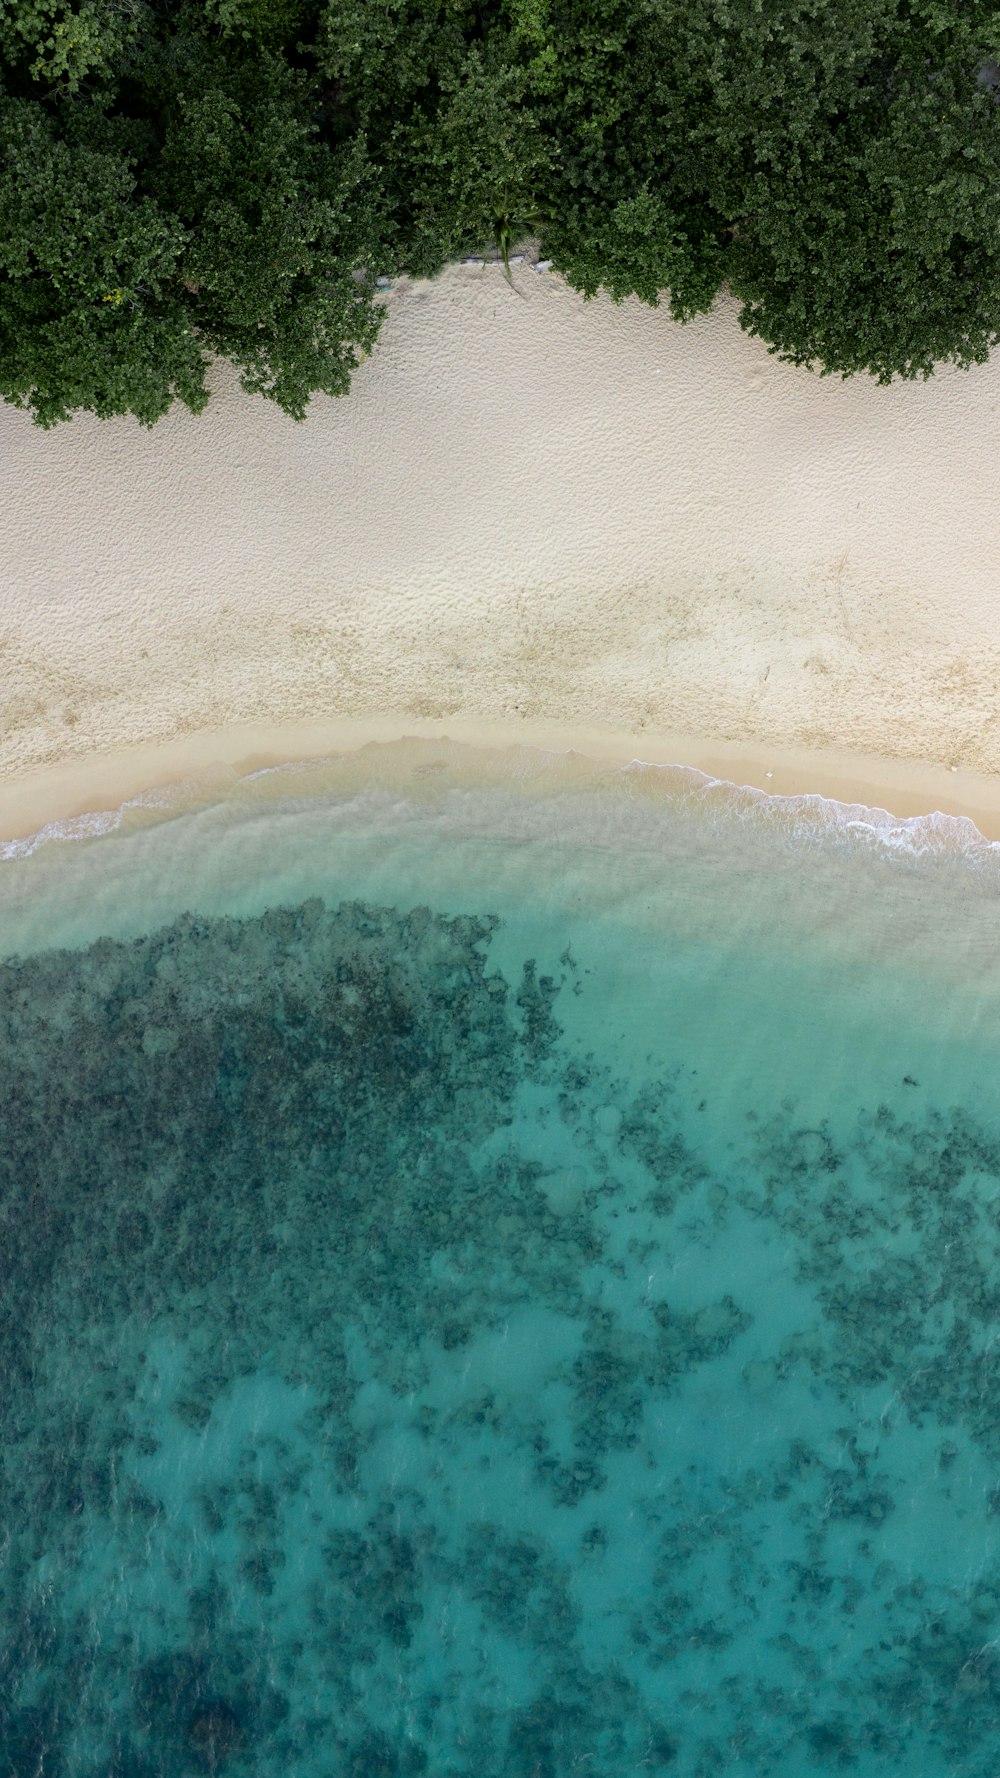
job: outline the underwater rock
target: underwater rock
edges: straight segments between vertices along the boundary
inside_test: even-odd
[[[189,1718],[186,1727],[186,1740],[189,1747],[211,1772],[231,1757],[243,1751],[245,1744],[243,1729],[235,1710],[222,1699],[209,1699],[199,1704]]]

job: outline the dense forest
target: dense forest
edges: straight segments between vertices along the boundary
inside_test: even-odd
[[[975,0],[0,0],[0,393],[47,427],[81,409],[154,423],[178,397],[197,413],[206,405],[206,363],[216,353],[238,365],[243,385],[301,419],[313,392],[345,393],[355,364],[374,346],[385,312],[374,282],[378,274],[432,275],[451,259],[531,237],[576,290],[664,303],[678,323],[708,309],[723,285],[739,300],[741,324],[787,360],[824,373],[927,376],[937,364],[982,362],[1000,334],[1000,12]]]

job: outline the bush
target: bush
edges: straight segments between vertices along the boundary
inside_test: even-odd
[[[0,0],[0,393],[48,426],[80,409],[154,422],[177,399],[200,411],[209,352],[237,363],[243,384],[301,418],[313,393],[342,394],[380,327],[373,274],[392,269],[433,276],[448,260],[528,233],[579,292],[666,303],[679,322],[708,309],[725,283],[739,300],[741,324],[787,361],[845,375],[927,377],[938,363],[983,361],[1000,334],[1000,122],[996,102],[997,17],[979,0],[706,0]]]

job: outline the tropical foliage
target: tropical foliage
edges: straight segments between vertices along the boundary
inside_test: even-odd
[[[577,290],[665,303],[678,322],[709,308],[724,284],[738,298],[742,325],[786,359],[828,373],[927,376],[937,364],[981,362],[1000,335],[1000,12],[974,0],[633,0],[0,0],[0,393],[48,426],[80,409],[154,423],[178,397],[196,412],[205,405],[208,356],[220,353],[238,366],[243,384],[301,418],[313,392],[343,393],[384,318],[374,276],[404,270],[431,276],[451,258],[530,235]]]

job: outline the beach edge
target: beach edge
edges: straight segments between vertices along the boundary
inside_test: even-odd
[[[239,724],[54,762],[0,782],[0,841],[24,840],[54,826],[119,809],[128,801],[168,793],[174,809],[225,795],[239,779],[270,770],[301,765],[410,741],[469,749],[468,765],[523,748],[539,754],[579,756],[597,771],[637,765],[687,767],[711,779],[779,798],[819,797],[845,805],[882,810],[900,821],[938,814],[970,820],[985,839],[1000,841],[1000,778],[919,760],[898,760],[851,752],[728,741],[673,733],[630,733],[603,726],[589,727],[528,719],[503,722],[466,718],[422,719],[403,714],[281,724]]]

